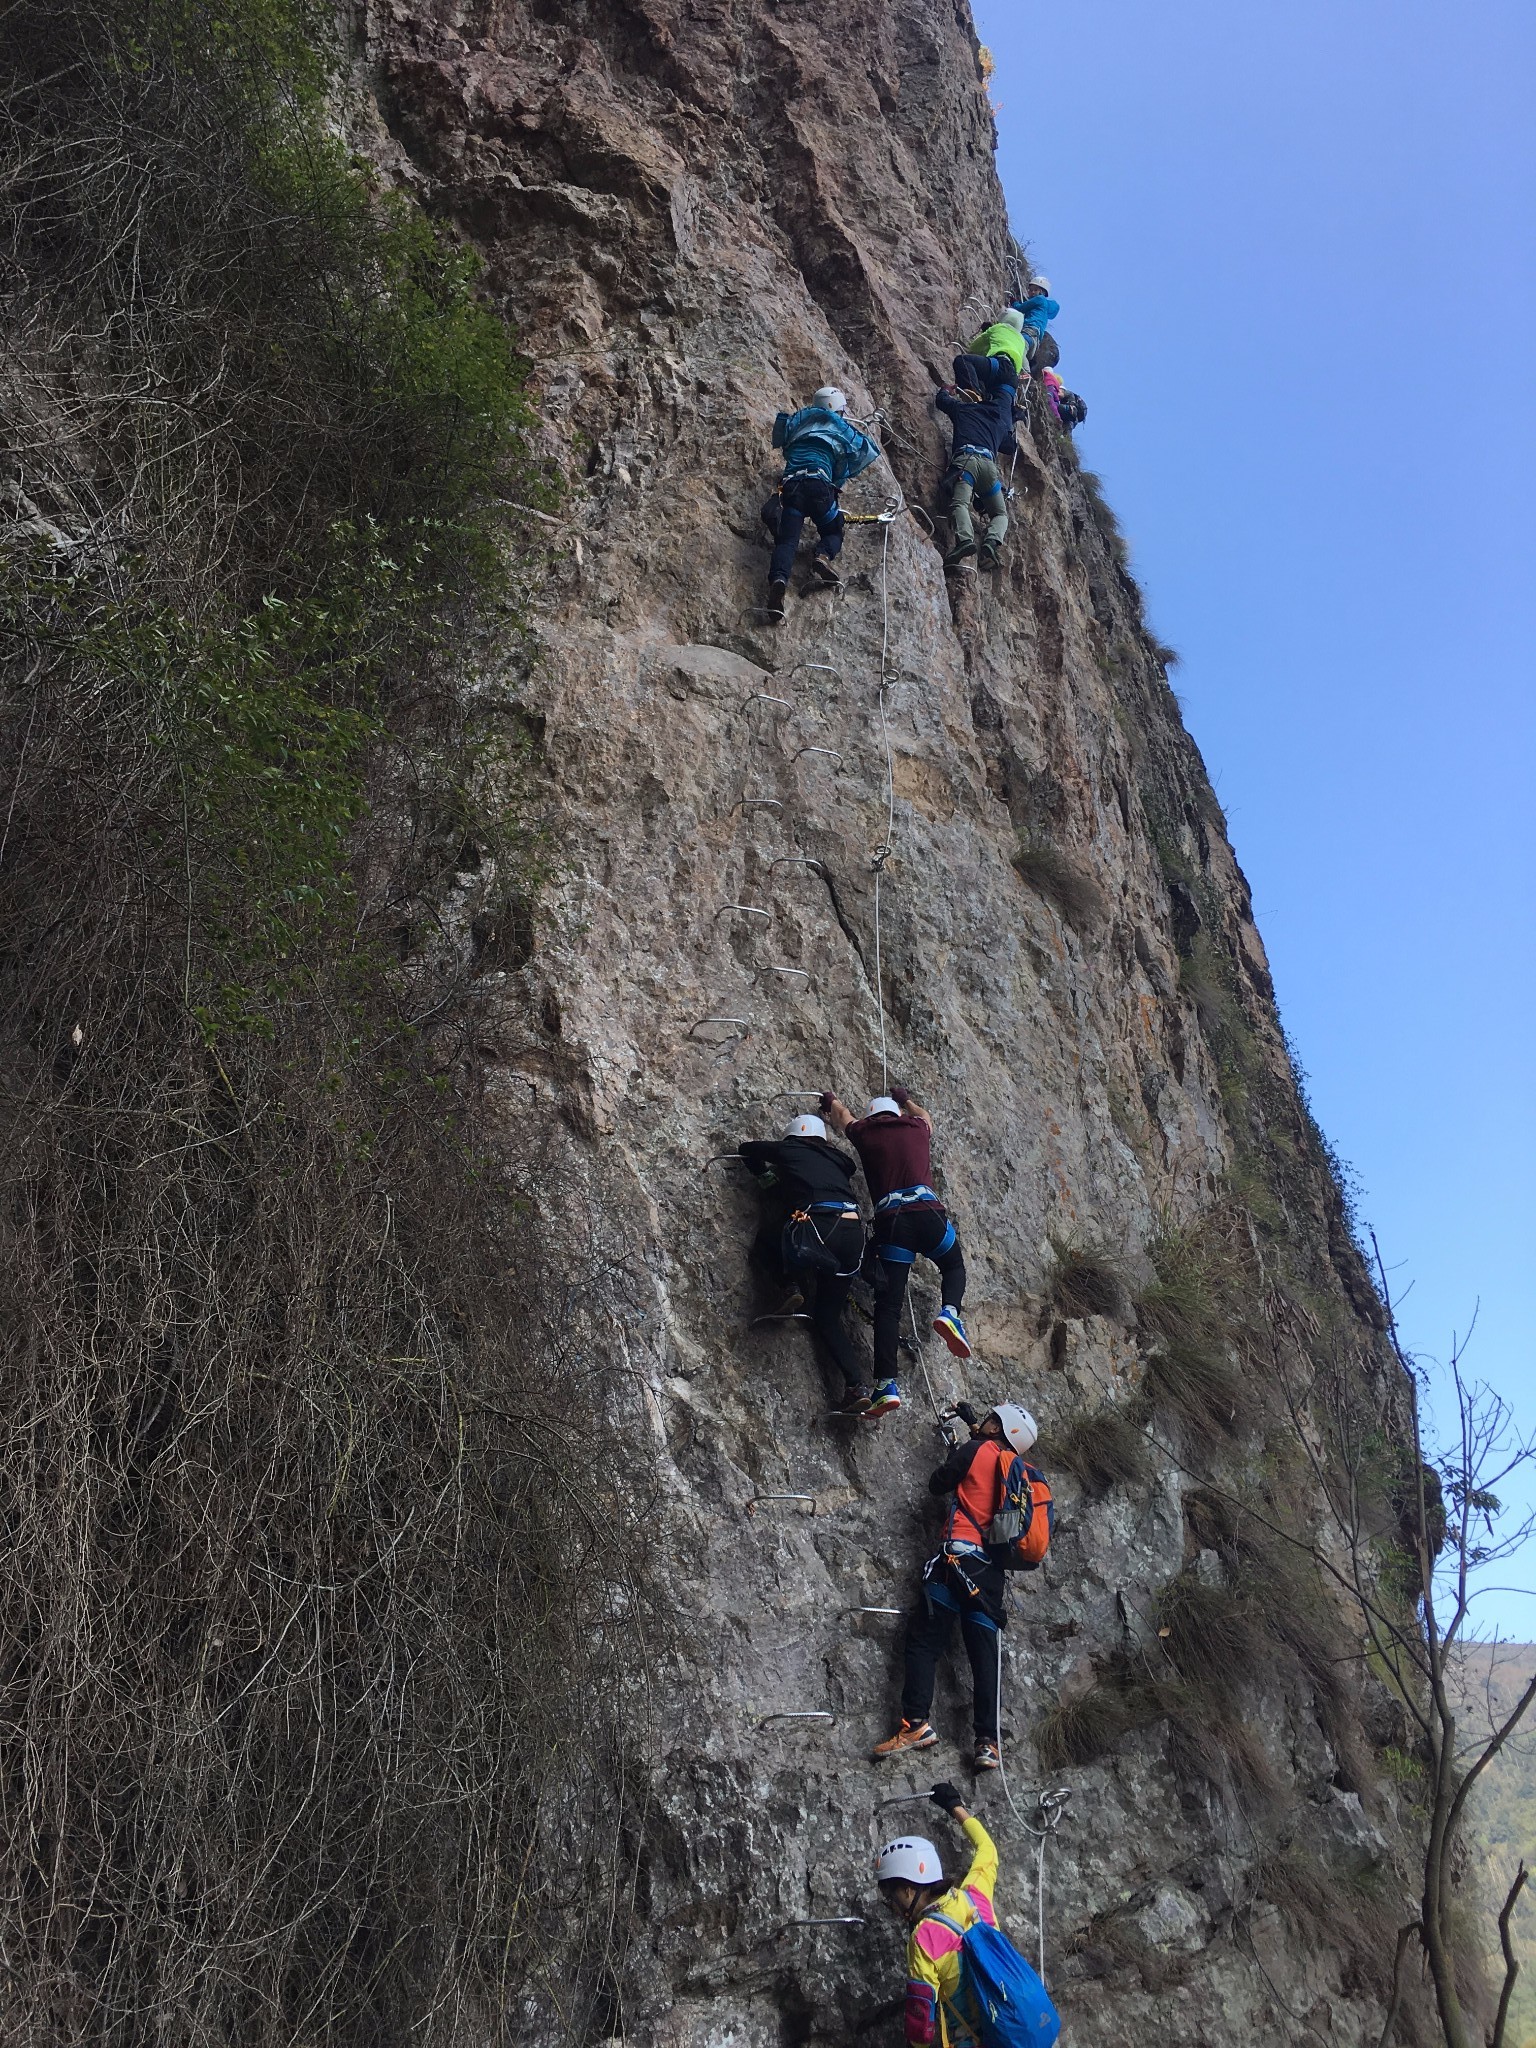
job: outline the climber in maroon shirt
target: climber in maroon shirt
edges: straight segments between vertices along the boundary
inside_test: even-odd
[[[901,1313],[913,1264],[919,1255],[930,1259],[939,1270],[943,1304],[932,1325],[957,1357],[968,1358],[972,1353],[960,1315],[966,1281],[964,1259],[955,1228],[930,1184],[932,1119],[900,1086],[889,1095],[874,1098],[858,1120],[830,1090],[821,1099],[822,1113],[857,1151],[874,1205],[872,1250],[878,1263],[873,1334],[875,1385],[871,1414],[885,1413],[900,1406],[897,1369]]]

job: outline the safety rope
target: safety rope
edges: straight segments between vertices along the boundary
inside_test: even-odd
[[[1035,1810],[1039,1824],[1032,1822],[1019,1808],[1008,1785],[1002,1731],[1003,1632],[999,1628],[995,1633],[997,1648],[997,1740],[1000,1782],[1006,1801],[1018,1824],[1036,1839],[1038,1843],[1036,1881],[1038,1972],[1042,1985],[1046,1982],[1045,1956],[1044,1867],[1047,1842],[1056,1833],[1071,1795],[1070,1788],[1061,1787],[1036,1794]]]

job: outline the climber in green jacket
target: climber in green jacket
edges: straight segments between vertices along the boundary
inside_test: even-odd
[[[1027,340],[1024,332],[1025,316],[1021,308],[1011,307],[969,343],[967,351],[954,357],[954,381],[960,392],[973,391],[983,398],[1000,397],[1004,390],[1015,392],[1028,373],[1025,367]]]

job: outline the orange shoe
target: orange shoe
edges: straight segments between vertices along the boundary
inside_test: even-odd
[[[911,1721],[903,1719],[896,1734],[876,1746],[872,1752],[872,1757],[881,1760],[907,1752],[935,1746],[939,1738],[927,1720]]]

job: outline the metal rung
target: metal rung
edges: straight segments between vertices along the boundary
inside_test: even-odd
[[[716,1153],[707,1160],[702,1170],[705,1174],[716,1164],[722,1161],[734,1161],[745,1166],[745,1162],[737,1150],[729,1150]]]
[[[730,1026],[738,1028],[737,1035],[743,1037],[750,1034],[752,1027],[749,1020],[731,1016],[709,1016],[696,1020],[684,1036],[692,1038],[699,1029],[708,1026]]]
[[[732,808],[744,810],[748,808],[771,808],[777,811],[782,811],[784,807],[781,801],[770,797],[745,795]]]
[[[774,912],[761,906],[737,903],[728,903],[719,906],[714,914],[716,918],[726,913],[741,914],[762,918],[771,922]]]
[[[803,856],[779,856],[769,863],[769,873],[780,864],[793,864],[802,866],[815,871],[819,875],[824,877],[826,873],[825,864],[816,858]]]
[[[787,1720],[826,1720],[833,1723],[837,1717],[829,1710],[778,1710],[760,1718],[756,1725],[760,1728],[774,1721]]]
[[[743,709],[759,701],[768,703],[783,708],[787,711],[793,711],[794,706],[791,701],[761,691],[752,694],[744,700]]]
[[[906,1611],[900,1608],[883,1606],[861,1606],[857,1608],[849,1610],[865,1614],[885,1616],[899,1616]]]
[[[809,1322],[814,1319],[807,1313],[799,1312],[791,1313],[775,1313],[762,1315],[752,1319],[751,1327],[755,1328],[764,1324],[801,1321]]]
[[[798,1493],[786,1493],[754,1496],[747,1504],[747,1512],[752,1514],[761,1503],[808,1503],[815,1510],[816,1496]]]
[[[815,745],[808,745],[800,747],[791,758],[791,764],[807,754],[816,754],[831,757],[840,767],[843,756],[839,750]]]
[[[796,1927],[818,1927],[868,1924],[863,1916],[828,1916],[797,1919],[783,1923],[776,1932],[781,1936]]]
[[[775,963],[764,963],[768,970],[782,975],[799,976],[808,982],[811,977],[809,971],[785,964]]]
[[[840,684],[844,682],[843,671],[836,664],[817,662],[801,662],[792,665],[786,669],[771,672],[775,679],[786,678],[798,673],[828,673],[836,676]]]

